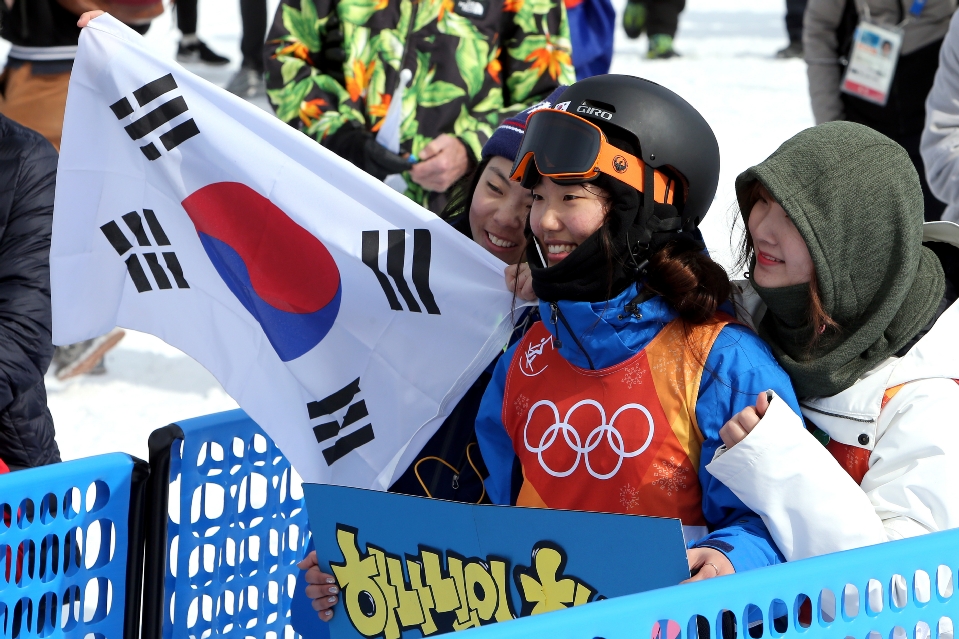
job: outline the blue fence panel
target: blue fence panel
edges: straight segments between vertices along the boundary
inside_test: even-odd
[[[135,639],[139,623],[140,569],[142,559],[141,506],[138,500],[148,472],[146,463],[119,452],[0,475],[0,638],[52,639],[94,636],[98,639]]]
[[[747,639],[788,637],[878,639],[953,639],[953,622],[959,618],[959,597],[953,592],[959,558],[959,529],[855,550],[605,601],[467,631],[473,639],[496,639],[542,637],[553,639],[647,639],[706,639],[706,624],[713,639],[731,635]],[[737,632],[721,632],[723,616],[730,619],[734,615]],[[609,552],[643,552],[627,545]]]
[[[290,607],[298,560],[302,558],[308,522],[298,478],[271,439],[240,409],[183,421],[151,435],[151,461],[155,478],[168,477],[169,501],[157,496],[161,487],[153,486],[150,510],[158,510],[165,522],[166,540],[148,540],[147,597],[155,591],[161,579],[155,571],[162,570],[163,593],[159,610],[145,607],[143,639],[204,639],[211,637],[282,639],[295,635],[289,625]],[[155,455],[168,454],[168,474]]]

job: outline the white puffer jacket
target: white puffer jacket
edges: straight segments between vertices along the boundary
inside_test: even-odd
[[[839,443],[869,451],[868,468],[859,486],[814,436],[796,425],[802,421],[783,401],[774,399],[762,420],[740,443],[728,450],[721,449],[706,468],[762,518],[788,561],[959,527],[959,382],[959,306],[956,302],[942,314],[930,331],[901,358],[891,357],[838,395],[800,401],[803,416]],[[959,226],[950,222],[935,222],[924,225],[924,240],[946,241],[959,247]],[[883,408],[885,391],[903,385]],[[764,309],[757,308],[757,322]],[[749,308],[748,294],[743,302]]]

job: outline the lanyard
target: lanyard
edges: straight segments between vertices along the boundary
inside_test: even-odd
[[[912,4],[909,10],[909,14],[914,17],[919,17],[925,6],[928,0],[913,0]]]

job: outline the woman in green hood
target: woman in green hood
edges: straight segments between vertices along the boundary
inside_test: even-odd
[[[793,560],[959,526],[959,430],[955,423],[959,400],[959,305],[949,305],[957,296],[941,264],[950,264],[959,250],[959,226],[949,222],[923,223],[923,201],[918,176],[903,147],[869,128],[849,122],[831,122],[805,130],[783,144],[771,157],[738,176],[735,187],[746,230],[743,259],[750,267],[742,301],[757,330],[792,379],[807,429],[793,428],[801,418],[770,391],[735,416],[721,429],[724,445],[706,468],[763,518],[785,558]]]

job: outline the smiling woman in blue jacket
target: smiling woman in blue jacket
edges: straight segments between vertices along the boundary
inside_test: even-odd
[[[485,484],[493,503],[671,517],[682,519],[693,579],[704,579],[780,562],[782,558],[760,518],[704,469],[721,443],[719,430],[727,420],[769,388],[792,407],[797,405],[788,377],[756,335],[718,309],[728,302],[731,286],[724,269],[704,255],[696,228],[714,197],[719,168],[718,147],[710,127],[690,105],[663,87],[629,76],[599,76],[573,84],[563,96],[565,110],[543,110],[532,115],[511,176],[533,191],[527,254],[529,272],[522,267],[515,286],[520,297],[538,297],[542,320],[499,360],[481,404],[475,430],[490,475]]]

